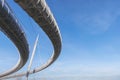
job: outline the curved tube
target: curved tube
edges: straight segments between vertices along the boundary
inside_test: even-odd
[[[19,59],[17,64],[11,69],[5,72],[0,74],[0,79],[5,76],[7,76],[17,71],[23,67],[26,63],[28,59],[29,54],[29,50],[27,41],[22,29],[21,30],[20,25],[14,15],[10,8],[6,2],[4,2],[4,5],[2,1],[4,0],[0,0],[0,29],[9,39],[10,37],[10,39],[15,45],[18,49],[20,53],[19,56],[20,59]]]
[[[43,65],[39,67],[34,69],[35,70],[32,70],[29,72],[30,74],[38,72],[46,68],[52,64],[58,57],[60,55],[61,49],[62,44],[60,30],[59,32],[58,26],[55,19],[54,19],[53,15],[50,10],[48,6],[45,1],[46,0],[14,0],[31,16],[36,22],[37,22],[46,34],[47,34],[51,41],[53,45],[54,49],[54,51],[50,59]],[[4,79],[17,77],[24,76],[28,73],[27,72],[23,72],[23,73],[18,74],[5,77],[6,78]]]
[[[51,41],[53,45],[54,49],[53,55],[51,57],[46,64],[45,64],[41,67],[35,69],[34,71],[37,72],[42,70],[46,68],[52,64],[58,57],[60,53],[61,49],[61,44],[62,44],[60,32],[58,28],[58,26],[55,19],[54,19],[53,15],[48,6],[49,5],[47,5],[45,0],[14,0],[31,16],[35,21],[36,21],[46,34],[47,34]]]

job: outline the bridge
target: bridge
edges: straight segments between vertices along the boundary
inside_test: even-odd
[[[13,14],[14,14],[7,3],[3,0],[0,0],[0,10],[2,10],[2,13],[0,13],[0,25],[1,29],[13,42],[19,50],[21,55],[20,60],[17,64],[17,67],[12,68],[10,71],[3,73],[5,74],[0,74],[0,79],[5,79],[18,77],[22,76],[26,76],[28,74],[32,74],[40,71],[46,68],[52,64],[57,59],[60,54],[62,45],[61,36],[57,23],[52,13],[45,0],[15,0],[15,2],[19,4],[23,9],[24,10],[27,12],[30,17],[32,17],[39,26],[39,27],[43,29],[43,30],[47,35],[51,41],[53,45],[54,49],[53,53],[49,60],[44,64],[43,65],[38,67],[34,69],[29,71],[30,72],[24,72],[17,74],[9,75],[17,71],[23,67],[28,59],[29,50],[27,41],[25,37],[24,32],[20,27],[21,27],[17,19]],[[2,17],[3,14],[6,17]],[[12,17],[8,17],[9,14]],[[5,19],[5,20],[2,19],[6,18]],[[9,20],[13,19],[12,20],[12,21]],[[24,50],[24,54],[23,52]],[[10,27],[11,26],[13,27]]]
[[[28,59],[29,54],[29,50],[27,41],[23,31],[20,27],[21,27],[21,26],[16,18],[10,8],[6,2],[3,2],[0,0],[0,27],[2,32],[7,36],[8,36],[8,39],[9,37],[11,41],[15,44],[18,49],[20,53],[20,60],[19,58],[18,62],[12,69],[8,70],[6,70],[8,71],[1,74],[0,73],[0,77],[3,77],[13,73],[17,71],[23,67],[26,63]]]

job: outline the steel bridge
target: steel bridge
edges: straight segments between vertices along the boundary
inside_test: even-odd
[[[7,3],[3,0],[0,0],[0,30],[2,30],[13,42],[16,46],[20,52],[20,58],[19,62],[18,62],[16,67],[12,68],[11,70],[4,73],[5,74],[0,74],[0,79],[5,79],[18,77],[22,76],[26,76],[26,75],[35,73],[40,71],[46,68],[52,64],[58,57],[60,54],[62,45],[61,36],[57,23],[52,13],[45,0],[15,0],[15,2],[19,4],[23,9],[23,10],[27,12],[30,17],[32,17],[39,26],[39,27],[43,29],[43,30],[47,35],[51,41],[53,45],[54,49],[53,53],[50,58],[46,63],[41,66],[29,71],[30,72],[25,72],[17,74],[9,75],[17,71],[23,67],[28,59],[29,49],[28,44],[26,38],[24,34],[24,31],[20,28],[21,26],[18,21],[14,14]]]
[[[12,69],[8,70],[6,71],[8,72],[5,72],[1,74],[0,73],[0,77],[3,77],[13,73],[17,71],[23,67],[26,63],[28,59],[29,54],[29,50],[27,41],[23,31],[20,27],[21,27],[21,26],[11,10],[7,3],[0,0],[0,26],[2,33],[3,31],[5,35],[9,37],[7,38],[11,38],[9,39],[15,44],[18,49],[20,53],[20,60],[19,58],[18,62]]]

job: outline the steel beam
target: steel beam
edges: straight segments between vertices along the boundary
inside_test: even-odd
[[[3,33],[13,42],[18,49],[20,53],[19,54],[19,59],[16,65],[11,69],[6,71],[7,72],[1,73],[0,74],[0,79],[5,76],[9,75],[21,69],[26,63],[28,59],[29,54],[29,50],[27,41],[23,31],[20,27],[21,27],[21,26],[18,21],[16,17],[14,15],[7,3],[6,1],[2,0],[0,0],[0,28]]]
[[[46,34],[47,34],[53,45],[54,49],[52,56],[50,58],[46,63],[41,66],[30,71],[29,74],[32,74],[40,71],[46,68],[52,64],[59,56],[61,51],[62,43],[62,41],[60,31],[58,27],[57,23],[51,11],[46,3],[46,1],[44,0],[14,0],[31,16],[39,25],[39,27],[41,27]],[[3,79],[13,78],[18,77],[24,76],[28,73],[27,72],[23,72],[23,73],[13,75],[4,77]]]

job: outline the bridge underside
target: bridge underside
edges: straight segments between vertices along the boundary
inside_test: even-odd
[[[55,61],[58,57],[60,53],[61,49],[61,43],[62,45],[61,40],[61,35],[56,21],[51,11],[46,3],[46,1],[44,0],[14,0],[31,16],[36,22],[36,23],[40,24],[39,25],[48,36],[53,44],[54,48],[54,53],[51,59],[46,66],[47,67]]]
[[[51,11],[45,1],[46,0],[15,0],[29,15],[30,16],[36,21],[37,24],[38,22],[39,27],[41,27],[46,34],[47,34],[53,45],[54,49],[54,51],[52,55],[48,61],[43,65],[39,67],[34,69],[35,70],[32,70],[29,72],[30,74],[38,72],[46,68],[52,64],[58,57],[60,55],[62,43],[61,39],[61,35],[56,21]],[[23,72],[25,73],[17,74],[13,75],[4,77],[3,79],[12,78],[17,77],[24,76],[28,73],[27,72]],[[21,40],[23,41],[25,40]],[[24,43],[26,42],[22,42]]]
[[[10,74],[15,72],[22,68],[26,63],[28,59],[29,54],[29,50],[27,41],[23,31],[20,27],[21,27],[21,26],[15,17],[13,13],[5,1],[4,5],[1,3],[3,3],[2,0],[0,0],[0,29],[6,36],[7,34],[8,39],[9,37],[11,41],[15,44],[18,49],[20,53],[20,58],[21,58],[19,62],[20,63],[16,63],[19,65],[15,65],[17,66],[13,69],[4,73],[0,74],[0,77],[3,77]]]

